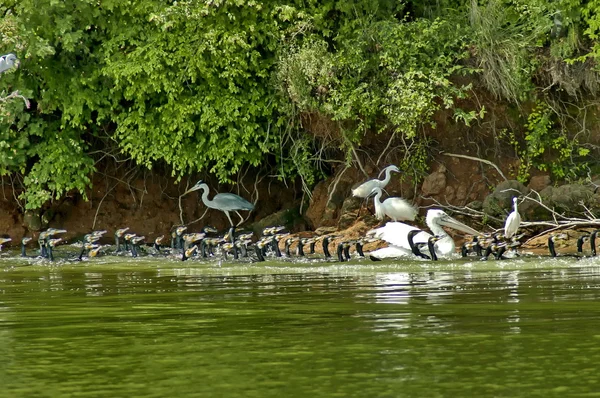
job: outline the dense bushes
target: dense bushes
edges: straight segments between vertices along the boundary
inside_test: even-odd
[[[324,161],[357,161],[356,150],[367,132],[385,132],[405,142],[417,138],[417,145],[407,150],[408,164],[426,165],[421,125],[433,123],[433,115],[442,108],[455,111],[455,119],[467,122],[485,117],[484,108],[456,109],[455,102],[483,89],[519,108],[521,128],[511,133],[522,163],[532,168],[547,163],[546,155],[559,162],[556,178],[576,178],[587,170],[586,163],[597,148],[582,149],[572,136],[590,127],[580,120],[588,116],[585,109],[597,99],[598,2],[525,0],[407,2],[354,0],[297,1],[188,0],[175,2],[155,0],[108,1],[76,0],[12,0],[0,7],[1,52],[15,52],[22,60],[19,70],[1,76],[0,87],[5,95],[16,89],[32,100],[32,109],[26,109],[21,100],[0,103],[0,173],[16,175],[25,190],[21,198],[27,208],[38,208],[74,189],[84,194],[97,160],[105,153],[131,159],[141,166],[167,165],[176,177],[203,170],[216,174],[222,182],[231,180],[244,165],[265,166],[281,178],[300,174],[308,190],[318,177],[315,173]],[[530,150],[534,116],[541,109],[551,122],[543,126],[551,132],[536,135],[536,150]],[[321,137],[305,125],[306,116],[330,121],[334,131]],[[552,152],[552,146],[569,141],[569,152]],[[474,86],[456,83],[470,80]],[[467,74],[470,79],[454,79]]]

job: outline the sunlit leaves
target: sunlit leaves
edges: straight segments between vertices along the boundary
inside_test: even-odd
[[[67,192],[73,189],[77,190],[85,199],[86,189],[90,183],[90,176],[94,169],[94,161],[85,155],[85,144],[78,139],[71,136],[65,132],[56,131],[52,134],[47,134],[48,141],[39,144],[33,149],[31,155],[38,157],[39,161],[35,163],[31,170],[25,177],[24,182],[26,190],[22,197],[25,201],[27,209],[36,209],[41,207],[47,200],[60,198]],[[51,130],[51,126],[48,126],[47,132]]]

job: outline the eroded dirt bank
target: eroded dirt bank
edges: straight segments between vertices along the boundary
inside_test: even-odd
[[[181,196],[197,179],[192,177],[177,183],[171,178],[147,171],[140,171],[138,177],[125,181],[119,176],[95,176],[93,189],[88,191],[88,202],[75,192],[39,212],[24,212],[15,198],[20,193],[7,184],[3,185],[3,193],[0,197],[0,232],[14,239],[14,246],[22,236],[36,236],[39,231],[49,227],[67,229],[66,240],[72,240],[94,230],[107,229],[110,235],[118,228],[128,227],[137,234],[146,236],[149,241],[160,235],[168,235],[174,225],[189,224],[189,231],[198,231],[207,224],[223,230],[228,226],[227,218],[217,210],[207,210],[196,192]],[[351,198],[351,187],[366,178],[360,170],[352,168],[338,169],[333,176],[320,182],[314,187],[311,200],[303,196],[299,183],[288,182],[287,186],[282,182],[266,179],[255,185],[255,177],[250,175],[241,183],[233,186],[219,185],[212,181],[207,181],[211,187],[210,198],[216,192],[234,192],[257,204],[256,209],[249,216],[243,227],[254,227],[258,231],[263,226],[285,224],[291,232],[307,231],[303,235],[312,235],[314,230],[330,232],[340,231],[348,238],[358,237],[379,223],[366,208],[361,208],[361,200]],[[401,175],[395,175],[386,191],[392,196],[402,196],[420,207],[420,214],[424,215],[427,207],[437,202],[462,206],[470,202],[483,200],[495,183],[502,180],[490,166],[483,170],[477,161],[441,156],[433,162],[431,174],[421,183],[416,185],[410,180],[401,181]],[[366,171],[375,177],[379,171],[368,165]],[[306,204],[301,215],[299,211],[303,202]]]
[[[390,149],[390,134],[369,134],[358,149],[362,163],[348,168],[341,163],[332,170],[329,177],[317,183],[312,189],[312,197],[303,194],[300,181],[279,181],[272,177],[246,172],[237,185],[221,185],[206,175],[191,176],[179,182],[161,172],[130,168],[126,173],[103,169],[93,176],[93,188],[87,191],[88,202],[77,193],[71,193],[38,212],[25,212],[17,198],[20,192],[4,181],[0,198],[0,233],[12,238],[15,246],[23,235],[36,237],[39,231],[49,227],[68,229],[66,240],[72,240],[94,230],[107,229],[110,237],[117,228],[129,227],[132,232],[146,237],[149,242],[159,235],[168,235],[174,225],[186,224],[193,233],[207,224],[223,230],[229,225],[226,218],[220,211],[206,209],[197,192],[180,196],[200,178],[209,183],[211,199],[215,192],[234,192],[254,203],[256,207],[242,227],[257,230],[270,225],[286,225],[289,231],[307,236],[317,233],[338,232],[349,239],[361,236],[368,230],[382,223],[375,219],[367,209],[361,207],[361,200],[351,197],[351,187],[367,179],[376,177],[381,169],[390,164],[402,164],[406,149]],[[404,197],[418,207],[422,217],[431,206],[468,206],[481,209],[484,201],[500,183],[513,178],[519,165],[516,155],[502,146],[494,132],[486,127],[466,127],[453,122],[451,115],[441,112],[436,117],[437,129],[427,129],[426,136],[428,140],[427,171],[416,182],[405,173],[393,174],[390,184],[386,188],[387,195]],[[500,226],[510,209],[511,200],[503,200],[493,223],[483,226],[480,219],[460,217],[465,223],[485,232]],[[516,186],[522,193],[530,188],[540,192],[558,184],[547,173],[534,173],[527,185]],[[565,206],[576,207],[582,197],[600,208],[600,190],[588,190],[582,195],[568,198]],[[502,108],[489,109],[497,129],[511,125]],[[536,212],[523,205],[522,214],[525,219],[536,219]],[[600,132],[595,132],[590,139],[600,141]],[[424,226],[422,218],[417,218],[416,226]]]

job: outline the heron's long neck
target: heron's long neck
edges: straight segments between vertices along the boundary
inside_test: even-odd
[[[385,172],[385,176],[384,180],[381,181],[382,185],[387,185],[389,182],[391,178],[391,169],[387,168]]]
[[[200,189],[202,190],[201,200],[209,207],[213,207],[211,205],[212,200],[211,202],[208,198],[208,187],[204,186],[203,185]]]
[[[377,212],[377,210],[381,205],[381,200],[380,200],[382,195],[382,191],[379,189],[376,190],[378,191],[374,198],[374,204]]]
[[[517,213],[518,213],[517,202],[518,201],[514,201],[514,212]]]
[[[382,219],[386,216],[382,208],[382,204],[380,200],[380,199],[382,195],[382,190],[378,188],[378,191],[374,199],[375,213],[375,214],[378,219]]]

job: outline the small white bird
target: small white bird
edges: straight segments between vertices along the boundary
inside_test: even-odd
[[[518,211],[517,204],[517,197],[513,197],[513,201],[514,209],[508,216],[505,222],[504,230],[504,234],[506,238],[510,238],[514,236],[517,232],[521,222],[521,217]]]
[[[391,171],[400,172],[397,166],[391,165],[383,169],[381,173],[385,171],[385,178],[382,180],[376,179],[372,179],[365,182],[352,190],[352,194],[354,197],[365,198],[370,197],[374,192],[374,188],[379,188],[383,189],[389,182],[391,178]]]
[[[406,220],[413,221],[418,213],[415,207],[402,198],[396,197],[390,197],[381,202],[380,199],[382,195],[382,188],[377,187],[373,190],[376,194],[374,198],[375,212],[376,217],[380,220],[383,220],[386,216],[390,218],[394,221],[402,221]]]
[[[0,57],[0,73],[2,73],[12,68],[18,60],[15,54],[10,53]]]

